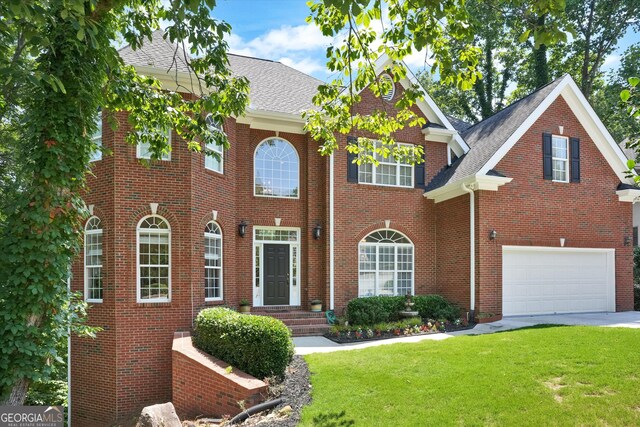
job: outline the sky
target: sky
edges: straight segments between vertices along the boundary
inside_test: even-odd
[[[335,40],[323,36],[316,26],[306,23],[305,19],[310,14],[305,0],[219,0],[213,12],[214,16],[231,24],[232,34],[228,41],[232,53],[278,61],[325,81],[330,80],[333,76],[328,73],[325,67],[325,49]],[[617,51],[605,60],[604,70],[608,71],[616,68],[625,49],[632,44],[640,42],[640,34],[629,31],[619,43]],[[415,72],[422,70],[425,64],[424,54],[415,54],[405,59],[408,66]]]

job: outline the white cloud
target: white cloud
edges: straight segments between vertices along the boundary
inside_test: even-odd
[[[621,60],[621,56],[616,54],[612,54],[612,55],[607,56],[604,61],[603,66],[611,66],[617,63]]]
[[[288,57],[282,57],[278,61],[288,66],[307,74],[312,74],[318,72],[326,72],[326,69],[324,63],[321,63],[309,57],[305,57],[300,60],[295,60]]]
[[[284,25],[279,28],[270,30],[264,34],[247,41],[235,33],[227,37],[230,52],[234,54],[249,56],[280,61],[286,65],[308,74],[326,74],[325,67],[323,60],[326,47],[330,45],[333,39],[323,36],[316,26],[304,24],[297,26]]]

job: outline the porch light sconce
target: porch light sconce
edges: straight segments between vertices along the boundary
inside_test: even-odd
[[[316,240],[320,239],[321,235],[322,227],[319,223],[313,228],[313,238]]]
[[[624,246],[630,246],[632,242],[632,237],[628,236],[625,236],[624,241]]]
[[[497,237],[497,231],[494,229],[489,232],[489,239],[491,240],[495,240]]]
[[[239,223],[238,228],[238,233],[240,237],[244,237],[246,233],[247,225],[248,225],[246,221],[243,220]]]

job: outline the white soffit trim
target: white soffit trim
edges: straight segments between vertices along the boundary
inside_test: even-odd
[[[640,188],[638,189],[628,189],[620,190],[616,191],[616,193],[619,197],[619,201],[624,202],[629,202],[634,203],[640,201]]]
[[[506,177],[502,177],[487,175],[475,175],[455,182],[425,193],[424,197],[434,200],[435,203],[439,203],[468,193],[464,189],[464,184],[468,188],[475,190],[498,191],[498,188],[512,181],[514,178]]]
[[[590,105],[573,80],[569,75],[565,75],[556,87],[541,103],[491,158],[485,164],[479,171],[477,175],[482,175],[495,168],[497,164],[559,96],[562,96],[605,158],[621,182],[632,182],[624,176],[626,171],[626,158],[622,150],[615,141]]]
[[[304,127],[305,121],[301,115],[290,114],[274,112],[262,110],[257,110],[247,107],[243,116],[237,117],[236,122],[240,124],[248,124],[253,129],[260,129],[264,130],[286,132],[298,134],[306,134]]]

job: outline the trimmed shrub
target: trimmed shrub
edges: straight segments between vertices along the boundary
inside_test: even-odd
[[[359,325],[366,326],[373,325],[377,323],[388,322],[394,321],[399,319],[399,311],[404,310],[405,297],[399,296],[374,296],[370,297],[355,298],[349,301],[347,306],[346,315],[347,319],[351,325]]]
[[[640,284],[635,284],[634,287],[634,310],[639,311],[640,311]]]
[[[399,312],[405,309],[405,296],[375,296],[373,297],[367,297],[357,298],[350,301],[347,306],[346,317],[351,325],[371,326],[377,323],[397,321],[400,317]],[[442,297],[438,295],[426,295],[422,296],[413,296],[414,310],[418,311],[422,318],[433,319],[445,319],[451,321],[458,319],[460,314],[459,308],[452,304]]]
[[[241,314],[227,308],[212,308],[202,310],[196,318],[193,342],[196,347],[255,377],[262,379],[270,376],[283,377],[287,365],[291,362],[294,352],[290,330],[279,320],[271,317]]]
[[[424,296],[417,296],[413,298],[415,304],[414,309],[419,312],[421,317],[425,318],[438,320],[443,319],[453,321],[460,318],[460,309],[456,306],[448,301],[444,298],[438,295],[426,295]]]

